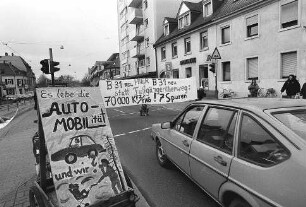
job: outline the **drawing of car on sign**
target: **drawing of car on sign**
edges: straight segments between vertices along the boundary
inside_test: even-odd
[[[96,144],[94,140],[89,136],[85,135],[79,135],[74,137],[70,138],[69,146],[66,148],[60,150],[51,155],[51,160],[54,161],[58,161],[65,160],[67,164],[72,164],[76,162],[78,157],[83,157],[88,156],[89,158],[93,158],[97,156],[98,154],[99,153],[107,151],[100,144]]]

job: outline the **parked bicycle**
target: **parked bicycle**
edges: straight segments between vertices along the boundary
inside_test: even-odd
[[[277,93],[276,93],[275,89],[271,88],[266,89],[264,88],[260,88],[258,91],[258,95],[256,96],[261,97],[271,97],[269,98],[277,97]]]
[[[230,89],[226,89],[226,88],[222,90],[223,91],[219,93],[219,98],[231,98],[235,96],[236,95],[235,92]]]

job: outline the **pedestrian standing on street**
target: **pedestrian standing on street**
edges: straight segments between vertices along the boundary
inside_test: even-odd
[[[303,99],[306,99],[306,82],[305,82],[302,87],[301,92],[300,92],[303,97]]]
[[[288,79],[287,80],[284,84],[281,90],[281,92],[282,94],[285,90],[287,95],[290,98],[295,98],[295,97],[300,91],[300,84],[294,75],[289,75]]]
[[[255,79],[252,79],[252,81],[250,85],[248,87],[249,92],[250,90],[251,97],[257,97],[258,92],[259,88],[258,84],[257,84]]]

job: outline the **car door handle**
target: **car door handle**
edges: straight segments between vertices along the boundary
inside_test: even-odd
[[[214,160],[223,166],[227,166],[227,162],[223,160],[224,159],[220,156],[216,156],[215,155]]]
[[[182,142],[184,146],[185,145],[187,147],[191,146],[190,145],[187,140],[183,140]]]

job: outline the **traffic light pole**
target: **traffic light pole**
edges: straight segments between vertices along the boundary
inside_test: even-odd
[[[217,99],[218,97],[218,91],[217,82],[217,78],[218,64],[216,63],[218,63],[217,59],[213,59],[215,60],[215,95]]]
[[[54,70],[52,65],[53,59],[52,48],[49,48],[50,60],[49,64],[51,76],[51,81],[53,87],[54,85]]]

